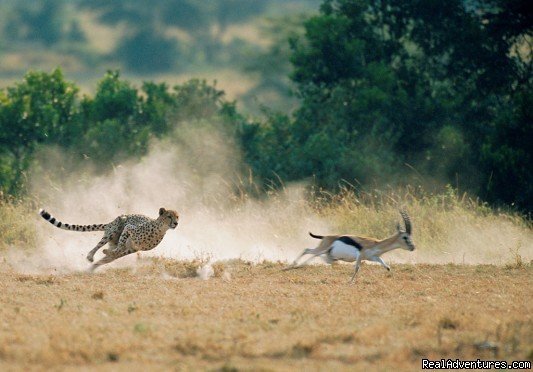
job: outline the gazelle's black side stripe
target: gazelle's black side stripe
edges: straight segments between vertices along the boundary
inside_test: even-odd
[[[346,236],[343,236],[339,238],[336,240],[340,241],[345,244],[353,246],[360,251],[361,251],[363,247],[361,245],[351,238]]]

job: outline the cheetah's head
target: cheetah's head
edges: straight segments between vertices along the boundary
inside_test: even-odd
[[[162,207],[159,210],[159,219],[163,221],[164,223],[168,224],[169,228],[175,229],[178,225],[179,216],[177,212],[173,210],[168,210]]]

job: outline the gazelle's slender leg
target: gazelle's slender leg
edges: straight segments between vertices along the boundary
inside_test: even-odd
[[[296,266],[299,259],[303,257],[305,255],[309,254],[313,252],[313,249],[304,249],[298,257],[293,261],[292,266]]]
[[[298,266],[298,267],[306,265],[307,263],[316,257],[321,255],[322,254],[324,253],[322,252],[318,253],[315,253],[309,258],[299,265]]]
[[[360,254],[357,259],[354,270],[354,273],[350,281],[350,283],[353,283],[355,279],[356,275],[358,272],[359,271],[362,257],[362,255]]]
[[[321,245],[316,248],[312,249],[304,249],[300,255],[293,261],[292,265],[285,269],[283,270],[287,270],[301,267],[302,266],[309,262],[310,260],[327,252],[329,248],[322,245]],[[300,258],[307,254],[311,254],[312,256],[308,259],[302,263],[300,264],[297,263]]]
[[[300,267],[304,264],[298,264],[298,260],[302,258],[304,256],[308,254],[314,254],[313,258],[315,256],[317,255],[315,254],[317,249],[316,248],[314,249],[304,249],[300,255],[295,259],[291,265],[284,269],[282,270],[288,270]],[[303,263],[305,264],[308,260]]]
[[[390,266],[389,266],[383,261],[381,257],[377,256],[372,258],[372,261],[380,263],[386,270],[391,271]]]

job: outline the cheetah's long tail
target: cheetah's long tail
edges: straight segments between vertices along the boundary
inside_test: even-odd
[[[107,225],[105,224],[81,225],[75,225],[63,223],[59,221],[54,217],[49,214],[48,212],[43,209],[40,209],[39,214],[46,220],[52,224],[57,227],[65,230],[76,231],[103,231]]]

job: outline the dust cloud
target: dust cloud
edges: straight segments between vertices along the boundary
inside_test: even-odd
[[[38,164],[31,172],[32,196],[45,209],[62,222],[72,224],[97,224],[111,222],[117,215],[139,213],[155,218],[160,207],[177,210],[180,215],[180,225],[174,230],[169,230],[160,245],[152,251],[142,253],[142,257],[157,256],[178,259],[200,259],[209,260],[242,259],[251,261],[274,260],[291,261],[302,249],[314,247],[318,243],[307,235],[308,230],[323,234],[337,233],[334,221],[316,214],[306,201],[304,184],[288,185],[284,190],[259,199],[243,196],[239,180],[246,179],[242,160],[231,140],[213,127],[190,125],[183,126],[170,138],[153,142],[146,156],[135,162],[124,162],[105,174],[99,173],[90,158],[83,164],[69,162],[69,157],[56,149],[46,149],[40,154]],[[533,257],[533,235],[530,229],[518,227],[504,219],[479,219],[459,213],[446,215],[438,217],[413,215],[417,251],[413,252],[398,250],[382,256],[386,262],[430,263],[501,264],[511,262],[519,253],[528,263]],[[87,270],[90,266],[85,257],[101,238],[101,232],[82,233],[59,230],[38,217],[36,210],[35,221],[38,237],[38,251],[28,256],[15,249],[8,252],[7,259],[12,267],[22,272],[59,273]],[[130,255],[113,262],[109,267],[136,266],[137,255]],[[395,221],[388,221],[393,234]],[[351,232],[366,234],[362,229]],[[94,258],[102,257],[100,251]],[[353,221],[356,229],[359,222]]]
[[[441,221],[441,226],[447,226],[437,233],[429,231],[423,232],[418,240],[416,230],[414,234],[417,248],[414,252],[394,251],[389,254],[389,259],[397,263],[466,264],[470,265],[481,264],[506,265],[529,264],[533,259],[533,233],[529,228],[513,223],[502,216],[477,216],[463,210],[453,213],[443,213],[439,218],[446,221]]]
[[[192,125],[182,126],[173,137],[152,143],[148,154],[139,161],[118,165],[108,174],[98,174],[88,158],[84,166],[70,164],[63,153],[50,148],[40,155],[39,168],[32,171],[33,195],[44,208],[60,221],[71,224],[95,224],[111,222],[117,215],[137,213],[156,218],[160,207],[177,210],[180,215],[179,226],[174,230],[169,230],[160,245],[152,251],[143,252],[142,256],[159,256],[177,259],[206,259],[219,260],[237,258],[251,261],[292,259],[304,248],[309,247],[308,230],[329,230],[328,224],[312,214],[305,201],[303,185],[290,186],[270,197],[259,200],[239,195],[239,181],[244,176],[241,167],[242,161],[231,140],[214,128],[196,128]],[[13,266],[29,271],[64,272],[87,269],[90,265],[84,256],[99,242],[102,232],[72,232],[58,229],[36,216],[39,247],[38,255],[23,258],[13,255],[9,258]],[[108,265],[117,267],[134,265],[137,258],[133,254]],[[102,253],[95,255],[96,261]]]

